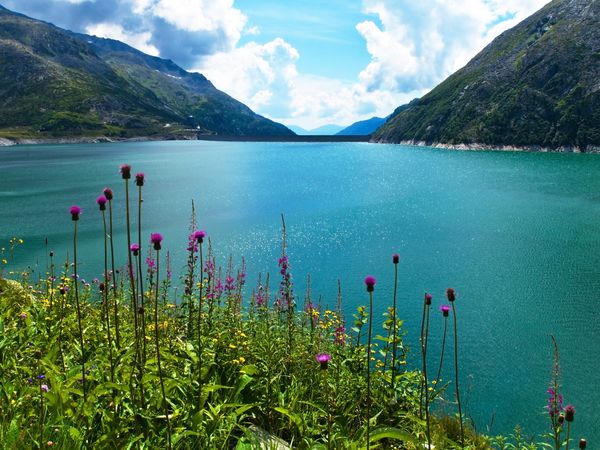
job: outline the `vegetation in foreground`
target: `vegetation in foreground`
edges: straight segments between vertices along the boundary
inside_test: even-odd
[[[373,329],[372,305],[376,290],[376,279],[365,277],[367,306],[361,306],[350,320],[343,316],[341,286],[335,308],[329,310],[314,302],[309,288],[301,299],[294,291],[290,263],[286,251],[285,223],[276,279],[260,275],[248,299],[244,263],[235,269],[231,260],[226,268],[218,268],[206,232],[197,230],[193,212],[182,294],[172,287],[170,257],[162,248],[162,235],[152,232],[148,252],[143,258],[141,209],[144,174],[137,174],[137,227],[132,227],[129,194],[130,166],[120,167],[125,185],[128,260],[124,269],[115,270],[113,232],[112,190],[107,188],[96,201],[105,232],[103,276],[88,283],[79,277],[77,262],[77,227],[82,209],[74,205],[70,210],[74,233],[72,261],[57,265],[51,252],[46,277],[35,283],[31,272],[20,273],[18,281],[4,278],[4,269],[21,240],[14,238],[0,256],[0,440],[3,448],[83,448],[280,449],[291,448],[504,449],[569,448],[575,411],[571,404],[565,407],[559,391],[557,346],[547,409],[552,431],[537,444],[517,430],[513,436],[492,438],[476,434],[467,425],[461,409],[458,372],[459,352],[454,290],[447,289],[448,304],[440,308],[445,333],[441,352],[427,353],[432,296],[424,296],[420,346],[422,370],[407,370],[402,323],[396,315],[396,294],[379,331]],[[457,416],[431,415],[431,408],[444,397],[456,398]],[[452,388],[440,380],[441,365],[453,362],[456,376]],[[399,255],[393,255],[392,260],[396,281]],[[445,362],[446,338],[453,361]]]

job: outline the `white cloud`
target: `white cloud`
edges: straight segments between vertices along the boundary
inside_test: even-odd
[[[233,6],[233,0],[131,0],[133,12],[139,15],[148,14],[161,19],[180,30],[190,32],[203,32],[208,33],[222,40],[222,48],[233,49],[239,40],[246,24],[247,18],[241,11]]]
[[[358,77],[369,90],[393,90],[430,89],[449,75],[464,65],[480,50],[501,32],[511,27],[544,5],[548,0],[424,0],[417,2],[407,2],[400,0],[363,0],[364,12],[377,16],[381,26],[370,20],[359,23],[356,28],[366,41],[368,51],[371,55],[371,61]]]
[[[132,33],[126,32],[120,25],[112,23],[99,23],[92,26],[88,26],[85,33],[101,37],[115,39],[124,42],[141,51],[150,55],[155,56],[159,56],[159,50],[154,46],[149,43],[152,36],[151,32]]]
[[[220,89],[245,103],[253,109],[257,110],[278,112],[286,108],[290,101],[289,94],[292,88],[293,81],[297,75],[295,63],[299,57],[298,51],[292,46],[281,38],[277,38],[263,45],[254,42],[250,42],[229,52],[220,52],[204,58],[196,69],[205,75]]]

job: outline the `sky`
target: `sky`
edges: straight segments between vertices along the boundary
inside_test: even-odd
[[[187,70],[201,72],[218,88],[246,104],[259,114],[282,123],[312,129],[327,124],[346,125],[375,116],[385,117],[397,107],[425,94],[466,63],[497,36],[546,4],[548,0],[0,0],[0,4],[7,8],[71,30],[120,40],[144,52],[172,60]]]

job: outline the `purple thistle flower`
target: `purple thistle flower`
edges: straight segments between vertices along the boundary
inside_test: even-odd
[[[426,293],[425,296],[425,304],[427,305],[431,305],[432,301],[432,296],[428,293]]]
[[[320,365],[322,370],[326,369],[328,368],[328,364],[331,359],[331,355],[326,353],[320,353],[315,356],[316,361],[321,364]]]
[[[81,209],[79,206],[75,205],[71,206],[69,211],[72,216],[72,220],[75,221],[79,220],[79,216],[81,213]]]
[[[144,173],[140,173],[142,172],[135,174],[136,184],[136,185],[140,187],[144,185],[144,180],[145,178]]]
[[[574,418],[575,411],[575,407],[571,404],[566,406],[564,411],[565,415],[565,420],[568,422],[573,422]]]
[[[202,243],[204,238],[206,235],[205,231],[200,230],[196,230],[192,235],[193,239],[197,241],[198,243]]]
[[[399,262],[400,257],[399,254],[393,254],[392,256],[393,264],[398,264]]]
[[[455,292],[453,288],[448,288],[446,291],[446,293],[448,301],[453,302],[455,301]]]
[[[367,291],[369,292],[373,292],[374,288],[375,283],[376,285],[376,279],[372,276],[370,275],[366,277],[364,281],[366,286],[367,286]]]
[[[111,201],[113,198],[113,192],[110,188],[106,187],[108,188],[104,188],[103,193],[108,201]]]
[[[23,320],[25,320],[27,318],[27,314],[23,312],[23,313],[20,314],[20,318]]]
[[[449,305],[444,304],[440,306],[440,310],[442,313],[444,317],[448,317],[450,309],[451,309],[450,305]]]
[[[134,243],[130,245],[130,251],[135,255],[133,256],[138,256],[140,248],[139,244],[135,243]]]
[[[41,391],[46,393],[50,390],[47,384],[42,384],[40,387]]]
[[[153,245],[155,250],[157,250],[157,251],[161,249],[161,243],[163,239],[163,236],[159,233],[152,233],[151,236],[151,242]]]
[[[96,202],[99,206],[99,210],[104,211],[106,208],[107,197],[105,195],[101,195],[97,197]]]
[[[131,166],[127,164],[124,164],[120,166],[120,172],[122,176],[123,179],[130,179],[131,177]]]

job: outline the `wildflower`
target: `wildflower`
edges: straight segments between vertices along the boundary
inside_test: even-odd
[[[120,166],[120,172],[122,176],[123,179],[130,179],[131,177],[131,166],[127,164],[124,164]]]
[[[375,283],[376,285],[376,280],[372,275],[371,277],[370,275],[366,277],[364,281],[367,287],[367,291],[369,292],[373,292],[374,288]]]
[[[74,205],[72,206],[71,206],[69,211],[72,216],[72,220],[74,221],[78,221],[79,220],[79,216],[81,212],[81,208],[79,206],[75,205]]]
[[[586,439],[580,439],[579,444],[579,448],[582,449],[586,449],[587,445],[587,443]]]
[[[448,317],[451,307],[448,305],[445,304],[440,306],[440,310],[442,313],[444,317]]]
[[[135,243],[134,243],[130,245],[130,250],[133,254],[134,256],[138,256],[140,248],[139,244]]]
[[[32,378],[28,378],[27,380],[28,384],[31,384],[29,385],[33,384],[34,380]]]
[[[50,390],[47,384],[42,384],[40,387],[41,391],[46,393]]]
[[[20,318],[23,320],[25,320],[27,318],[27,314],[24,312],[20,314]]]
[[[340,345],[344,345],[345,344],[346,336],[345,332],[346,330],[344,326],[343,325],[336,328],[334,338],[334,344]]]
[[[574,419],[575,409],[573,405],[567,405],[565,408],[565,420],[568,422],[573,422]]]
[[[196,230],[192,235],[194,240],[195,239],[198,243],[202,243],[204,238],[206,235],[205,231],[200,230]]]
[[[45,379],[45,375],[43,374],[41,374],[36,377],[36,378],[42,380],[40,379]]]
[[[448,288],[446,292],[447,297],[448,301],[453,302],[455,301],[455,293],[454,289],[450,288]]]
[[[144,173],[140,173],[142,172],[135,174],[136,184],[136,185],[140,187],[144,185],[144,177],[145,179]]]
[[[399,262],[400,256],[397,254],[393,254],[392,256],[393,264],[398,264]]]
[[[101,195],[97,197],[96,201],[99,206],[100,211],[102,211],[106,210],[106,206],[107,198],[105,195]]]
[[[559,414],[559,412],[563,410],[563,398],[561,394],[557,394],[555,390],[550,386],[547,391],[549,396],[547,409],[551,418]]]
[[[315,358],[317,362],[319,362],[322,370],[323,369],[324,370],[328,368],[328,363],[331,359],[331,355],[330,355],[326,353],[319,353],[321,354],[317,354]]]
[[[161,243],[163,239],[163,236],[159,233],[152,233],[151,236],[151,242],[153,245],[155,250],[157,250],[157,251],[161,249]]]
[[[54,442],[52,441],[48,441],[47,444],[48,447],[54,446]]]
[[[108,187],[103,189],[103,193],[107,200],[109,201],[113,199],[113,191],[109,188]]]
[[[432,301],[432,296],[428,293],[426,293],[425,296],[425,304],[427,305],[431,305]]]

